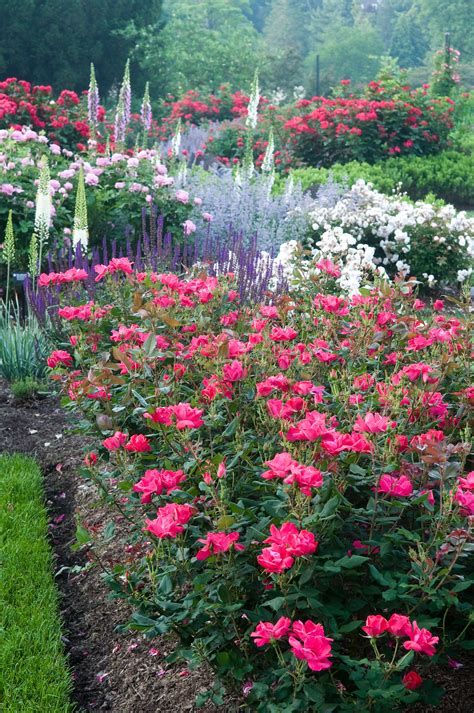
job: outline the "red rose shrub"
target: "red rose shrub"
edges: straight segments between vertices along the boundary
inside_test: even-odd
[[[421,675],[407,668],[413,665],[426,677],[429,665],[450,653],[465,636],[469,609],[466,593],[470,582],[468,517],[473,514],[473,473],[468,471],[470,405],[473,391],[469,384],[472,323],[469,310],[452,312],[438,303],[435,311],[415,308],[410,283],[383,285],[343,299],[324,290],[326,273],[299,292],[263,306],[240,306],[235,297],[233,277],[211,278],[202,273],[182,279],[176,275],[139,273],[116,261],[100,269],[100,290],[92,304],[78,283],[74,303],[61,306],[64,328],[71,340],[49,358],[55,380],[62,385],[65,403],[96,442],[83,470],[117,508],[126,551],[107,576],[115,596],[127,599],[135,611],[128,625],[152,638],[169,630],[179,635],[183,647],[177,651],[192,667],[205,660],[216,670],[216,687],[199,697],[219,700],[219,686],[245,693],[250,708],[257,711],[361,710],[390,711],[433,696],[434,684],[422,685]],[[41,290],[68,290],[60,277],[43,278]],[[413,340],[437,333],[443,338],[426,340],[421,350],[412,348]]]

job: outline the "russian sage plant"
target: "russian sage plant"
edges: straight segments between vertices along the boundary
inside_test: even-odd
[[[196,169],[187,175],[187,189],[195,195],[201,198],[209,221],[209,230],[212,237],[220,241],[225,241],[230,232],[237,232],[243,236],[243,241],[250,244],[256,236],[258,248],[272,252],[278,251],[279,245],[290,240],[303,241],[311,231],[309,213],[317,210],[317,203],[311,196],[304,193],[298,184],[288,188],[282,195],[273,195],[272,190],[273,177],[271,173],[256,174],[251,178],[240,175],[240,181],[236,180],[231,170],[226,168],[213,166],[208,172]],[[200,211],[196,207],[195,212],[197,217]]]

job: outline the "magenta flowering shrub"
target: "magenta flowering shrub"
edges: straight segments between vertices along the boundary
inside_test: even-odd
[[[191,668],[206,660],[216,672],[216,687],[199,697],[221,703],[224,688],[245,697],[251,711],[355,710],[392,711],[420,700],[436,703],[440,696],[430,678],[430,665],[463,655],[469,625],[472,539],[467,526],[474,512],[474,475],[468,464],[474,390],[469,385],[472,323],[468,310],[452,312],[438,299],[432,311],[420,309],[409,283],[381,287],[347,298],[325,292],[325,276],[308,283],[306,290],[271,304],[240,307],[231,274],[219,280],[202,273],[182,279],[176,275],[133,271],[128,260],[96,268],[99,291],[95,302],[79,299],[81,278],[63,285],[61,312],[69,340],[49,357],[53,378],[63,390],[63,402],[97,445],[85,458],[85,472],[103,492],[123,545],[123,557],[106,575],[115,596],[126,599],[135,610],[127,627],[151,638],[168,631],[178,635],[182,645],[171,658],[183,657]]]

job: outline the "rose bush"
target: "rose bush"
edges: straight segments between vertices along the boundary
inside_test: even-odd
[[[403,98],[378,99],[372,98],[341,98],[329,99],[321,97],[299,100],[296,104],[284,126],[289,133],[294,155],[308,165],[327,166],[337,162],[344,163],[352,160],[374,162],[381,159],[399,155],[424,155],[438,152],[447,146],[449,132],[453,127],[454,102],[450,99],[434,99],[422,90],[411,91],[408,87]]]
[[[331,206],[318,208],[312,215],[314,233],[310,243],[316,256],[320,258],[339,261],[341,267],[340,286],[349,291],[358,291],[365,269],[372,267],[393,278],[398,272],[416,277],[430,286],[452,284],[465,281],[471,274],[474,255],[474,220],[468,217],[464,211],[458,212],[450,205],[436,204],[420,201],[413,203],[401,195],[387,196],[373,189],[372,185],[359,180]]]
[[[79,272],[63,285],[61,310],[69,340],[51,356],[52,377],[63,390],[63,402],[97,445],[85,458],[85,474],[95,482],[109,503],[123,546],[123,558],[105,575],[116,597],[127,599],[135,611],[127,627],[151,638],[168,631],[178,635],[182,645],[175,654],[194,666],[206,660],[216,672],[216,686],[199,698],[222,702],[222,686],[246,696],[252,711],[355,710],[392,711],[420,700],[436,702],[438,695],[429,679],[429,665],[462,652],[469,620],[468,589],[473,579],[467,556],[473,547],[467,519],[474,514],[473,475],[468,466],[473,389],[469,386],[472,322],[468,309],[451,312],[438,300],[433,311],[419,310],[410,283],[382,284],[368,294],[347,298],[325,291],[326,272],[290,298],[251,307],[240,307],[231,274],[219,280],[201,273],[186,277],[135,271],[126,258],[96,268],[98,289],[94,303],[80,298],[83,276]],[[104,523],[102,534],[106,539],[111,528]]]
[[[69,149],[76,150],[82,146],[87,145],[87,140],[90,136],[90,129],[87,119],[87,107],[76,92],[65,89],[61,91],[57,98],[53,99],[53,91],[50,85],[32,86],[29,82],[12,77],[0,82],[0,129],[14,128],[19,129],[23,126],[28,126],[36,131],[44,131],[46,136],[53,142],[57,142]],[[100,121],[104,122],[105,114],[104,109],[100,106]]]

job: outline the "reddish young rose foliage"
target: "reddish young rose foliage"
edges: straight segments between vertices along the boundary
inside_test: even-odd
[[[408,665],[426,668],[447,654],[458,661],[464,655],[450,642],[463,640],[467,631],[470,535],[467,521],[474,508],[474,475],[466,465],[472,388],[469,384],[472,320],[468,305],[454,314],[445,307],[415,309],[411,283],[381,286],[347,299],[324,290],[332,276],[322,273],[318,283],[268,305],[241,308],[232,298],[234,278],[137,273],[113,261],[102,269],[101,291],[93,304],[87,298],[59,308],[70,340],[51,357],[52,376],[61,385],[69,408],[80,415],[97,447],[86,458],[86,472],[118,507],[125,539],[135,548],[107,574],[112,589],[136,609],[129,624],[153,637],[171,629],[181,637],[184,657],[193,665],[204,651],[219,680],[230,689],[243,687],[252,709],[267,712],[291,706],[297,711],[329,708],[346,712],[376,699],[376,710],[388,713],[431,695]],[[66,280],[45,275],[42,290],[64,289],[64,300],[71,301]],[[413,349],[414,335],[428,339],[422,353]]]

